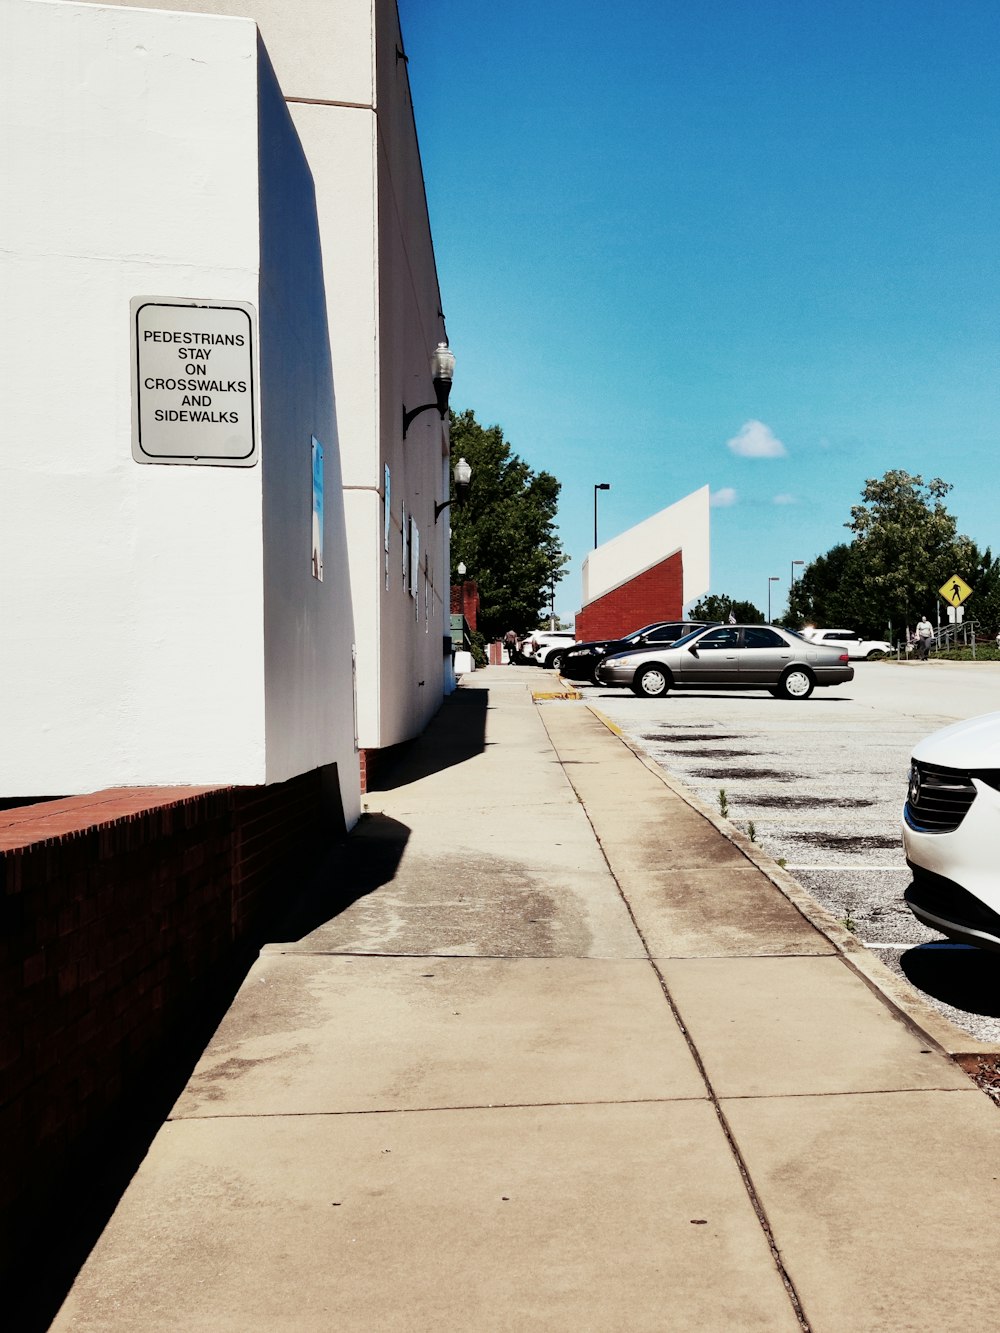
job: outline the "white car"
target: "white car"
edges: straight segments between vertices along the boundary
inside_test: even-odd
[[[552,665],[551,658],[576,642],[576,635],[571,631],[538,630],[524,639],[519,646],[520,654],[530,663],[548,666]],[[537,648],[532,647],[537,643]]]
[[[925,738],[914,748],[902,823],[903,845],[914,880],[904,897],[912,913],[925,924],[955,940],[1000,952],[1000,711],[957,722]]]
[[[896,654],[893,645],[885,641],[863,639],[859,634],[848,630],[806,627],[800,633],[812,642],[828,644],[832,646],[842,645],[846,650],[851,660],[876,660],[882,657]]]

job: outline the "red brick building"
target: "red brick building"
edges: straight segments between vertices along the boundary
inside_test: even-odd
[[[578,641],[620,637],[645,624],[661,620],[681,619],[684,607],[707,593],[709,588],[709,488],[705,486],[592,551],[583,565],[584,604],[576,617],[575,627]]]

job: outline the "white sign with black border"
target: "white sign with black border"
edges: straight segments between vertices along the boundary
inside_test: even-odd
[[[141,296],[130,302],[132,361],[132,454],[136,462],[147,463],[253,467],[258,457],[258,421],[256,359],[256,311],[249,303]]]

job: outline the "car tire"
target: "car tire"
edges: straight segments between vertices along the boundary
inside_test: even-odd
[[[786,671],[779,684],[779,697],[787,699],[802,700],[806,699],[812,694],[815,684],[813,676],[806,668],[795,666]]]
[[[883,660],[886,654],[881,650],[876,649],[868,653],[866,657],[866,661],[874,661]]]
[[[544,660],[544,667],[548,669],[560,670],[563,662],[563,651],[559,650],[549,652]]]
[[[631,688],[637,696],[648,698],[661,698],[667,694],[672,683],[672,679],[667,668],[657,663],[653,662],[640,667],[635,674]]]

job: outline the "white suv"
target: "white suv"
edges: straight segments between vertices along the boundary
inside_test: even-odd
[[[520,653],[528,662],[539,665],[552,665],[551,658],[559,652],[564,650],[576,641],[576,635],[571,631],[555,631],[539,629],[525,638],[519,645]],[[538,645],[537,649],[533,649],[533,643]]]
[[[903,810],[902,830],[904,850],[915,879],[903,897],[916,918],[952,939],[1000,952],[1000,876],[997,857],[1000,850],[1000,711],[957,722],[920,741],[913,751],[907,798]]]
[[[813,642],[834,645],[842,645],[846,650],[851,660],[875,660],[895,653],[893,646],[886,641],[868,640],[851,631],[843,629],[822,629],[807,627],[800,632],[802,636]]]

